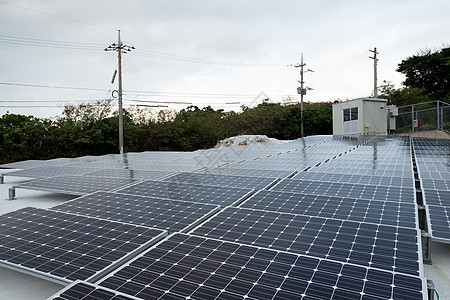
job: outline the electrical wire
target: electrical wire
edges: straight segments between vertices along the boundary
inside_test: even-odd
[[[46,85],[32,84],[18,83],[4,82],[0,82],[0,85],[15,86],[27,87],[44,88],[64,89],[78,90],[97,91],[108,91],[105,89],[96,88],[80,87],[60,86],[52,85]]]
[[[7,2],[4,1],[0,1],[0,4],[7,5],[17,8],[30,11],[36,13],[49,16],[60,19],[65,21],[69,21],[75,23],[97,27],[110,30],[117,30],[115,29],[104,26],[92,23],[82,21],[53,14],[48,13],[30,8]]]
[[[107,101],[111,99],[66,99],[64,100],[0,100],[0,103],[29,103],[44,102],[48,103],[61,102],[90,102]]]
[[[281,65],[271,64],[250,64],[243,62],[234,62],[220,61],[190,57],[171,54],[153,51],[143,50],[134,50],[130,53],[133,55],[155,58],[170,60],[183,62],[200,63],[216,65],[230,66],[237,67],[276,67]]]
[[[64,49],[87,50],[94,50],[98,51],[103,48],[103,44],[86,43],[78,42],[72,42],[52,40],[41,39],[24,37],[7,35],[0,35],[0,43],[17,45],[34,46],[41,47],[60,48]]]

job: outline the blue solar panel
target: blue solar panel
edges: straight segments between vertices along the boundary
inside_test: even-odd
[[[212,205],[201,203],[172,200],[151,197],[105,192],[96,192],[64,203],[51,209],[55,210],[83,215],[137,225],[168,230],[170,232],[185,231],[194,226],[217,211],[220,207],[216,205]]]
[[[268,187],[274,184],[278,180],[275,178],[253,177],[245,176],[223,175],[208,174],[192,173],[187,173],[186,172],[182,173],[176,174],[165,179],[163,181],[193,184],[210,185],[226,187],[251,188],[249,189],[263,189]]]
[[[238,204],[255,191],[251,189],[214,186],[195,184],[187,184],[175,182],[149,181],[144,181],[116,191],[127,194],[138,195],[185,201],[198,202],[225,206]]]
[[[416,228],[417,224],[416,216],[417,206],[413,203],[404,203],[387,201],[371,200],[330,196],[295,193],[274,191],[259,191],[240,205],[243,208],[247,208],[287,213],[302,214],[337,219],[405,227]]]
[[[425,299],[424,279],[418,277],[340,262],[277,251],[234,243],[182,234],[176,234],[146,252],[111,275],[102,280],[98,285],[145,299]]]
[[[26,208],[0,216],[0,262],[7,266],[14,267],[21,271],[31,272],[59,282],[70,282],[74,280],[95,280],[128,257],[132,257],[166,235],[166,231],[82,216],[34,208]]]
[[[134,181],[130,179],[83,176],[76,176],[62,175],[60,176],[52,177],[31,181],[14,186],[14,188],[49,191],[74,195],[84,195],[98,191],[110,191],[133,183]]]
[[[341,197],[360,198],[371,200],[378,200],[400,202],[415,203],[415,190],[411,187],[395,187],[355,184],[350,184],[314,181],[288,179],[284,179],[270,189],[272,190],[279,191],[302,193],[321,195],[337,196]]]
[[[420,235],[418,229],[406,228],[315,217],[300,215],[271,212],[240,208],[228,207],[193,231],[191,234],[228,241],[235,242],[299,254],[304,254],[320,258],[324,258],[392,271],[415,275],[421,275],[421,265],[418,242]]]
[[[450,207],[441,206],[427,205],[429,216],[429,222],[430,232],[433,238],[438,239],[447,243],[450,243]]]

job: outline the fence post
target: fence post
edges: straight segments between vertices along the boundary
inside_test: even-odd
[[[414,132],[414,104],[412,104],[411,109],[411,116],[412,128],[412,132]]]
[[[437,129],[440,130],[441,130],[440,125],[440,108],[439,106],[440,102],[441,101],[437,100]]]

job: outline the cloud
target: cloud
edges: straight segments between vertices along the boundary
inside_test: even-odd
[[[286,66],[300,62],[300,54],[304,53],[306,64],[316,73],[305,74],[305,84],[314,88],[305,96],[305,101],[324,101],[339,98],[351,98],[370,95],[373,87],[373,64],[368,50],[376,46],[379,52],[379,83],[386,79],[400,85],[403,76],[395,72],[397,64],[420,49],[439,47],[448,42],[445,29],[449,24],[445,13],[450,7],[449,1],[439,0],[428,3],[421,1],[333,1],[329,0],[315,1],[222,1],[215,0],[181,1],[177,0],[153,1],[41,1],[15,1],[12,5],[0,4],[0,23],[3,35],[79,43],[85,43],[95,50],[54,47],[41,47],[9,43],[0,37],[0,82],[9,82],[102,88],[109,91],[111,76],[117,64],[116,54],[102,50],[117,39],[117,29],[121,28],[123,41],[135,45],[136,49],[123,57],[124,89],[133,90],[228,94],[245,94],[249,98],[263,91],[278,101],[288,94],[296,97],[298,70]],[[0,86],[2,93],[1,100],[17,100],[30,98],[40,100],[66,100],[77,98],[95,99],[106,97],[106,92],[46,89]],[[32,108],[26,111],[39,116],[51,116],[59,113],[60,109]],[[200,98],[188,100],[201,105],[220,102],[216,99]],[[7,108],[12,112],[23,113],[23,108]],[[129,98],[137,98],[137,93],[126,93]],[[7,109],[0,107],[0,115]],[[165,101],[164,97],[152,97]]]

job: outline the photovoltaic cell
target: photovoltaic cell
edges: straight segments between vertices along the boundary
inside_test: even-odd
[[[424,282],[420,277],[412,276],[323,259],[277,251],[183,234],[176,234],[149,250],[98,283],[99,285],[145,299],[351,299],[425,299]]]
[[[47,299],[52,300],[81,300],[79,299],[88,300],[126,300],[139,299],[123,293],[109,289],[90,283],[82,281],[77,280],[60,291],[56,294]]]
[[[251,177],[244,176],[222,175],[209,174],[189,173],[183,172],[185,173],[178,173],[163,180],[165,181],[192,184],[211,185],[215,186],[232,187],[244,188],[257,189],[263,189],[274,184],[277,179],[275,178]]]
[[[351,184],[327,182],[288,179],[284,179],[270,189],[272,190],[300,193],[335,196],[343,197],[358,198],[388,201],[401,202],[415,203],[415,197],[414,188],[410,187],[395,187],[355,184]]]
[[[391,271],[420,276],[421,272],[418,239],[418,229],[405,228],[356,222],[289,214],[228,207],[193,231],[191,234],[212,238],[283,251],[300,254],[304,254],[319,258],[323,258]]]
[[[251,189],[224,187],[192,184],[188,184],[173,182],[151,181],[143,181],[122,189],[118,190],[118,192],[127,194],[148,196],[153,197],[196,202],[220,205],[224,206],[231,205],[238,203],[250,195],[254,191]]]
[[[114,222],[59,212],[33,208],[26,208],[0,216],[0,262],[6,265],[30,272],[36,273],[61,282],[70,282],[78,279],[83,280],[94,280],[102,275],[116,264],[122,262],[126,256],[132,257],[133,253],[143,250],[167,234],[162,230]]]
[[[388,225],[415,228],[417,227],[416,214],[417,206],[413,203],[404,203],[385,201],[338,197],[273,191],[259,191],[240,205],[241,208],[246,208],[297,214],[302,214],[337,219]]]
[[[203,220],[219,209],[219,206],[200,203],[164,199],[151,197],[105,192],[98,192],[68,201],[50,209],[72,213],[138,225],[168,230],[170,232],[185,231]]]
[[[35,190],[51,191],[75,195],[83,195],[98,191],[109,191],[129,184],[133,182],[133,180],[128,179],[85,176],[73,176],[64,175],[41,179],[28,182],[14,186],[14,188],[19,188]]]

